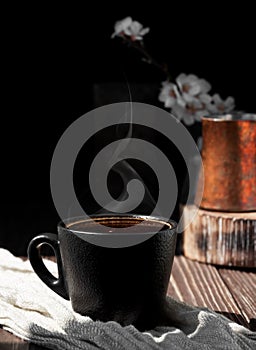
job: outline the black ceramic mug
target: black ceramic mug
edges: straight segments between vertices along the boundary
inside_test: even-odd
[[[90,317],[94,320],[107,321],[111,320],[116,321],[123,325],[133,324],[139,329],[149,329],[159,324],[165,308],[166,296],[176,245],[176,223],[172,221],[164,221],[160,218],[131,215],[114,216],[104,215],[88,219],[74,219],[58,224],[58,237],[53,234],[44,234],[36,237],[29,243],[28,254],[32,267],[45,284],[65,299],[70,299],[74,311]],[[141,243],[127,247],[117,248],[105,247],[92,243],[93,238],[97,239],[102,234],[117,234],[120,228],[125,229],[126,236],[135,235],[143,238]],[[50,245],[56,254],[59,275],[56,279],[46,268],[40,254],[40,247],[44,244]],[[95,222],[101,224],[96,227]]]

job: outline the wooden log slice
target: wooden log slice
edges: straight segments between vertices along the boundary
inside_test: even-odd
[[[183,225],[183,243],[184,255],[188,258],[202,262],[225,266],[250,267],[256,267],[256,212],[242,212],[238,213],[222,212],[213,211],[197,208],[193,205],[187,205],[183,207],[184,220]],[[194,216],[190,225],[188,225],[189,221],[192,216]],[[197,214],[194,215],[196,209],[198,209]]]

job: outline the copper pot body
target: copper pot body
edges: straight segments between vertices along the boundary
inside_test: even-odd
[[[205,209],[236,212],[247,211],[256,211],[256,115],[252,114],[244,114],[229,114],[218,117],[207,117],[203,118],[202,123],[203,143],[202,156],[204,168],[204,184],[203,197],[200,206]]]

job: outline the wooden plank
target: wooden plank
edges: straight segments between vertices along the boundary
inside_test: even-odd
[[[233,321],[248,327],[248,323],[242,314],[240,309],[228,288],[220,276],[217,270],[214,266],[201,263],[187,259],[183,256],[176,256],[174,260],[173,268],[168,290],[168,295],[174,298],[182,301],[188,304],[201,307],[206,307],[222,314]]]
[[[219,273],[223,280],[230,290],[232,290],[232,294],[237,303],[241,310],[244,317],[248,323],[250,327],[250,329],[256,331],[256,272],[248,272],[239,270],[223,269],[219,269]]]
[[[3,350],[29,350],[29,343],[4,330],[1,327],[0,330],[0,349]]]
[[[0,350],[48,350],[48,348],[25,341],[9,332],[0,328]]]

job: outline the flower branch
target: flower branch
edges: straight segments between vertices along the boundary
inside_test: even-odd
[[[165,74],[166,79],[162,84],[159,96],[159,100],[165,104],[163,105],[172,112],[176,118],[182,121],[187,125],[191,125],[196,121],[201,121],[201,117],[216,114],[220,114],[227,113],[233,110],[235,106],[234,98],[229,96],[226,100],[222,100],[218,94],[210,95],[211,86],[206,80],[198,78],[196,75],[191,74],[187,75],[182,73],[175,79],[173,79],[169,71],[168,65],[159,63],[146,49],[142,38],[149,32],[150,28],[143,28],[142,24],[136,21],[133,21],[131,17],[126,17],[126,18],[115,23],[113,37],[121,37],[124,43],[138,51],[142,56],[143,61],[154,66],[160,70]]]
[[[127,47],[131,47],[140,53],[143,57],[142,56],[142,61],[154,66],[161,71],[166,76],[169,81],[173,81],[173,80],[169,71],[168,65],[165,63],[159,63],[147,50],[145,46],[143,41],[139,41],[131,40],[131,37],[122,34],[121,39],[129,46]]]

